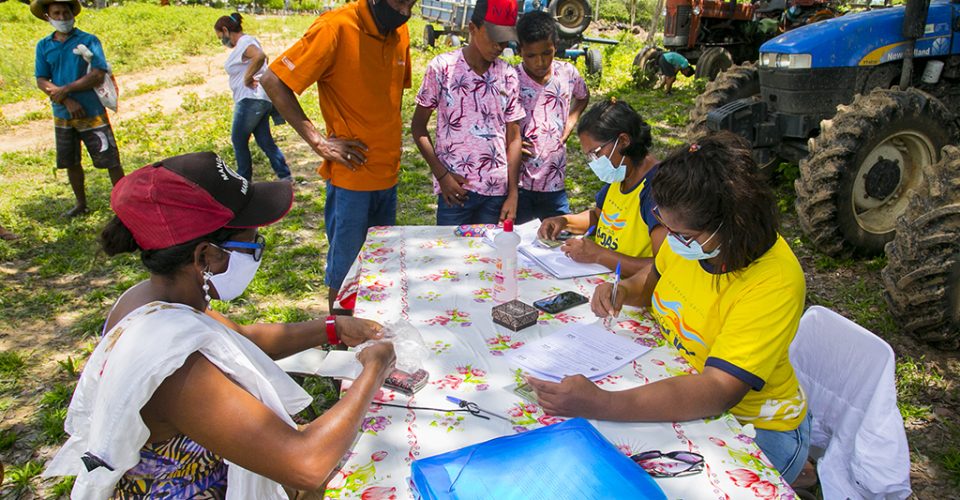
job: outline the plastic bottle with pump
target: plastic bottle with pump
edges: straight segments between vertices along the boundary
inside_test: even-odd
[[[517,266],[517,249],[522,240],[513,230],[513,219],[508,219],[503,222],[503,231],[494,237],[494,243],[498,257],[496,273],[494,279],[494,288],[493,297],[496,302],[501,303],[516,299],[518,295]]]

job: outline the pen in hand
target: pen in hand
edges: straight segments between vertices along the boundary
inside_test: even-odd
[[[621,264],[619,260],[615,270],[615,277],[611,294],[611,304],[612,310],[616,312],[615,318],[619,316],[619,312],[616,307],[616,302],[619,284],[621,277]]]
[[[588,228],[588,229],[580,238],[580,239],[584,239],[589,237],[592,236],[593,232],[595,231],[596,227],[597,226],[593,225]]]

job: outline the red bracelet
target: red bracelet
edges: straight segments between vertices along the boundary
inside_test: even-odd
[[[341,341],[336,331],[336,315],[329,315],[326,319],[326,332],[329,345],[339,345]]]

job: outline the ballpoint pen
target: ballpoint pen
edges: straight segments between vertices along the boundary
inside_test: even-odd
[[[615,270],[615,277],[612,290],[611,297],[611,307],[616,311],[616,303],[617,293],[621,276],[621,264],[619,260]],[[618,314],[614,317],[618,317]]]
[[[461,408],[465,408],[473,414],[482,417],[482,415],[478,415],[478,413],[482,413],[510,422],[508,418],[504,416],[481,408],[474,403],[451,396],[446,396],[447,400],[457,405]]]
[[[593,233],[596,228],[596,226],[594,225],[589,227],[587,231],[581,237],[581,239],[584,239],[590,237]]]

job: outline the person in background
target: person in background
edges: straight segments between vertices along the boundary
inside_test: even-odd
[[[710,417],[729,411],[742,423],[756,427],[756,443],[788,483],[795,481],[808,456],[810,427],[806,398],[789,360],[789,347],[796,335],[805,300],[805,276],[797,259],[778,231],[779,208],[773,191],[752,158],[749,142],[729,132],[720,132],[677,150],[662,161],[652,184],[657,216],[668,232],[667,243],[657,255],[655,272],[621,281],[616,295],[617,303],[611,303],[612,283],[597,286],[590,306],[599,317],[615,316],[624,304],[647,307],[665,337],[696,370],[698,374],[677,376],[619,392],[603,391],[583,376],[567,377],[559,384],[531,379],[545,413],[618,421],[682,421]]]
[[[689,77],[693,76],[695,72],[694,68],[685,57],[675,52],[669,51],[660,55],[658,59],[658,64],[661,75],[654,89],[662,86],[665,91],[665,95],[670,95],[672,92],[672,87],[676,79],[677,72],[681,72],[684,76]]]
[[[411,86],[411,63],[407,23],[416,0],[358,0],[323,14],[316,19],[304,36],[272,63],[260,81],[280,113],[323,161],[319,171],[326,180],[325,226],[329,245],[325,279],[331,311],[347,312],[349,306],[335,308],[341,285],[364,243],[369,227],[396,224],[397,186],[402,146],[401,106],[403,90]],[[322,134],[306,116],[295,95],[317,84],[320,107],[326,131]]]
[[[535,11],[522,16],[516,26],[522,63],[516,67],[520,88],[520,103],[526,113],[520,124],[523,147],[523,161],[521,166],[517,215],[517,222],[522,224],[535,218],[542,219],[570,213],[565,184],[567,158],[565,145],[589,99],[589,93],[582,77],[572,64],[554,59],[558,38],[555,20],[547,12]]]
[[[546,239],[556,239],[562,231],[583,235],[591,228],[595,228],[594,238],[569,238],[561,248],[569,257],[578,262],[598,263],[612,270],[620,263],[623,277],[648,272],[653,268],[653,258],[658,252],[666,233],[653,214],[654,203],[651,196],[651,181],[657,170],[657,160],[650,152],[652,141],[650,127],[629,104],[612,98],[592,106],[580,120],[577,130],[582,150],[589,160],[589,167],[600,180],[606,183],[596,195],[596,206],[583,212],[547,218],[540,227],[539,236]]]
[[[232,48],[224,66],[229,78],[229,82],[235,104],[231,136],[236,158],[238,173],[248,180],[252,180],[252,160],[249,145],[250,136],[253,135],[257,144],[267,157],[278,179],[291,182],[293,178],[284,156],[271,135],[269,119],[275,112],[272,103],[259,82],[266,67],[267,57],[257,39],[243,32],[242,24],[243,18],[238,12],[226,16],[221,16],[216,22],[214,27],[217,37],[225,47]]]
[[[88,211],[85,187],[85,176],[81,162],[80,145],[82,141],[95,168],[106,169],[114,186],[124,175],[116,143],[106,110],[93,89],[103,81],[109,68],[98,37],[75,28],[75,18],[82,9],[78,0],[31,0],[30,11],[36,17],[51,24],[56,31],[36,43],[35,74],[37,86],[49,97],[53,107],[57,168],[66,170],[69,182],[76,198],[76,205],[65,213],[66,217],[78,216]],[[94,54],[89,64],[75,51],[80,44],[85,46]]]
[[[465,47],[437,56],[429,63],[416,99],[417,106],[411,122],[411,133],[434,178],[434,192],[437,196],[437,225],[456,225],[478,223],[492,223],[516,217],[521,150],[520,120],[525,116],[519,101],[519,85],[516,70],[498,57],[509,43],[516,40],[517,0],[478,0],[469,24],[469,44]],[[426,126],[435,110],[437,114],[436,138],[432,140]]]
[[[363,370],[344,397],[313,422],[299,428],[291,417],[313,401],[274,361],[312,347],[343,343],[351,346],[382,337],[379,323],[341,315],[293,324],[238,324],[209,308],[212,300],[229,301],[243,294],[269,250],[257,229],[282,219],[293,203],[292,185],[286,182],[250,183],[212,153],[192,153],[169,158],[134,171],[115,186],[110,199],[116,215],[101,232],[101,245],[108,255],[137,251],[151,276],[124,292],[106,316],[103,336],[85,366],[67,414],[65,428],[70,437],[48,466],[46,475],[76,475],[72,498],[224,498],[228,489],[232,497],[265,500],[295,498],[296,491],[321,489],[353,442],[365,413],[395,362],[393,345],[379,341],[357,354]]]

